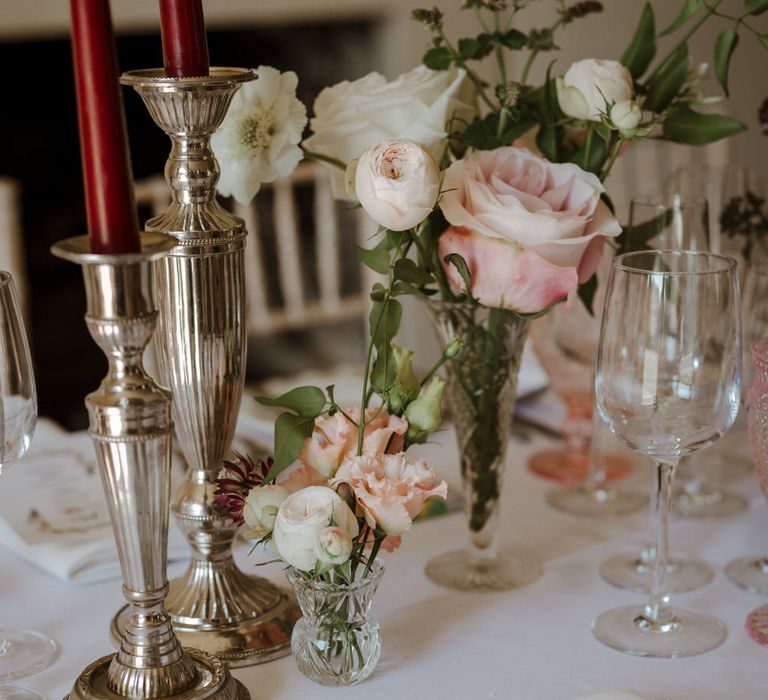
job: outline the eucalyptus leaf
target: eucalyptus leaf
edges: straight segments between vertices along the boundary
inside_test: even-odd
[[[757,16],[767,11],[768,11],[768,0],[745,0],[744,6],[747,13],[753,16]]]
[[[731,57],[739,41],[739,36],[737,32],[733,30],[723,30],[717,37],[714,48],[714,74],[722,87],[725,94],[729,95],[728,86],[728,74]]]
[[[255,397],[256,402],[266,406],[286,408],[295,411],[301,416],[313,418],[320,414],[324,409],[326,405],[326,398],[324,393],[320,388],[313,386],[305,386],[295,388],[280,396],[275,398],[263,397]]]
[[[653,9],[650,3],[646,2],[642,12],[633,38],[621,58],[621,62],[630,72],[634,79],[638,79],[646,70],[655,56],[656,50],[655,21]]]
[[[370,330],[372,340],[377,349],[384,344],[389,343],[396,335],[399,329],[402,316],[402,307],[400,303],[393,299],[385,299],[387,300],[374,302],[369,318]]]
[[[353,243],[355,252],[360,262],[379,274],[388,274],[390,265],[389,254],[391,248],[388,239],[385,237],[373,248],[369,250]]]
[[[674,32],[686,23],[688,19],[694,15],[704,5],[704,0],[686,0],[675,19],[668,27],[661,32],[659,36],[665,36]]]
[[[746,130],[746,125],[735,118],[722,114],[696,112],[686,105],[680,105],[670,110],[663,124],[663,136],[672,141],[692,145],[705,145],[740,132]]]
[[[647,86],[647,92],[644,109],[659,113],[663,112],[670,104],[677,95],[685,80],[688,70],[688,45],[684,44],[672,54],[669,61],[659,73],[655,75]]]
[[[312,435],[314,424],[314,418],[288,413],[281,413],[275,421],[274,464],[264,480],[268,482],[275,478],[294,461],[299,457],[304,441]]]

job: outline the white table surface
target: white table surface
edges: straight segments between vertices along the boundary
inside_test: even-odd
[[[463,543],[465,524],[462,514],[447,515],[416,524],[397,553],[385,557],[386,572],[372,609],[381,626],[383,652],[376,671],[364,684],[342,689],[326,688],[309,682],[298,672],[291,657],[232,672],[250,690],[253,700],[322,699],[450,699],[567,700],[599,691],[624,689],[636,691],[650,700],[761,700],[768,697],[768,651],[748,639],[743,627],[746,613],[767,600],[736,588],[723,574],[723,566],[735,556],[768,552],[768,510],[752,477],[743,477],[734,486],[753,501],[750,510],[734,518],[686,520],[673,524],[672,547],[709,560],[718,571],[713,582],[702,589],[674,598],[678,603],[715,614],[728,623],[728,638],[720,648],[696,658],[665,660],[637,658],[604,647],[591,636],[590,621],[606,608],[643,601],[641,596],[611,587],[598,577],[597,565],[609,555],[636,548],[648,516],[643,512],[615,519],[585,519],[558,513],[544,503],[544,493],[551,485],[528,474],[523,466],[530,452],[555,444],[552,439],[534,433],[528,441],[512,441],[502,507],[501,530],[504,545],[535,552],[544,563],[544,576],[529,586],[509,592],[460,594],[434,585],[422,573],[428,557]],[[81,586],[64,584],[0,547],[0,628],[36,629],[51,635],[60,645],[60,656],[50,668],[17,684],[32,687],[54,699],[64,697],[85,665],[113,650],[107,631],[111,617],[123,603],[119,580]],[[457,472],[452,434],[445,433],[442,446],[423,447],[432,464],[453,481]],[[234,553],[243,570],[253,570],[248,545],[240,542]],[[278,583],[285,581],[279,564],[259,568],[257,572]],[[643,489],[648,477],[642,467],[630,480]],[[169,577],[181,574],[184,564],[170,566]]]

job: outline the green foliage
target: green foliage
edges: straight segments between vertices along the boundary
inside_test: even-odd
[[[726,95],[728,95],[728,72],[731,58],[736,47],[739,41],[739,36],[735,30],[723,30],[717,37],[714,49],[714,72],[716,77],[723,89]]]
[[[301,416],[314,418],[322,412],[326,405],[326,400],[325,395],[321,389],[313,386],[304,386],[293,389],[286,393],[276,398],[262,397],[255,397],[256,401],[265,406],[286,408],[294,411]]]
[[[646,70],[656,54],[655,19],[653,9],[650,3],[646,2],[633,38],[629,45],[621,57],[621,62],[630,72],[633,78],[637,80]]]
[[[745,0],[744,5],[747,13],[753,16],[757,16],[762,14],[768,10],[768,0]]]
[[[679,105],[670,110],[663,124],[663,133],[665,138],[675,142],[698,146],[705,145],[736,134],[747,129],[746,125],[734,118],[724,114],[704,113],[696,112],[687,105]]]
[[[647,91],[644,108],[657,113],[663,112],[672,102],[678,94],[685,81],[688,70],[688,52],[687,45],[683,44],[674,52],[663,66],[650,80],[646,87]]]
[[[359,260],[372,270],[380,274],[386,274],[389,270],[389,262],[391,246],[386,236],[372,249],[367,249],[354,244],[354,249]]]
[[[429,49],[425,54],[422,60],[425,66],[433,70],[440,71],[447,70],[454,61],[454,54],[446,47],[441,46]]]
[[[578,289],[578,295],[590,315],[594,315],[593,304],[598,282],[596,274],[593,274],[588,280],[580,285]]]
[[[704,0],[685,0],[678,14],[673,22],[665,29],[660,34],[661,37],[671,34],[681,27],[695,14],[704,6]]]
[[[274,453],[274,463],[265,479],[266,483],[275,478],[299,457],[304,441],[312,435],[315,416],[309,417],[286,412],[280,414],[275,422]]]

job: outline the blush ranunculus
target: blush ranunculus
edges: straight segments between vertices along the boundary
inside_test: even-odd
[[[445,481],[438,482],[438,477],[423,459],[413,463],[408,462],[403,452],[396,454],[370,454],[346,459],[331,482],[332,486],[347,484],[351,489],[368,525],[379,529],[388,535],[397,536],[410,529],[413,519],[421,510],[426,499],[431,496],[447,498],[447,485]]]
[[[414,227],[427,217],[436,203],[440,190],[440,173],[435,160],[425,148],[416,142],[402,139],[377,143],[366,149],[358,159],[355,174],[355,196],[371,218],[384,227],[394,231],[403,231]]]
[[[511,309],[521,313],[535,313],[576,292],[579,283],[588,280],[597,269],[606,237],[616,237],[622,230],[600,197],[604,189],[598,178],[575,165],[551,163],[521,148],[505,147],[490,151],[475,152],[452,164],[446,172],[440,206],[447,221],[452,225],[439,239],[439,253],[450,283],[456,291],[463,290],[463,283],[454,266],[444,261],[447,254],[458,253],[467,263],[472,279],[471,294],[484,305]]]

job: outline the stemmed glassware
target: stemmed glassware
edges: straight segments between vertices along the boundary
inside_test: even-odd
[[[673,476],[680,459],[714,443],[732,424],[739,410],[742,366],[740,298],[736,263],[733,259],[702,252],[652,250],[624,254],[615,259],[607,292],[602,324],[595,385],[597,409],[611,431],[634,450],[651,458],[656,465],[656,534],[650,594],[647,604],[622,607],[599,614],[593,624],[594,635],[604,644],[630,654],[657,657],[691,656],[717,647],[726,637],[723,623],[709,615],[669,605],[668,571],[669,513]]]
[[[11,276],[8,272],[0,271],[0,432],[0,474],[25,454],[28,450],[36,422],[37,406],[34,378],[27,340],[15,287]],[[56,645],[50,638],[38,632],[0,630],[0,683],[30,675],[42,670],[51,664],[57,653]],[[40,700],[43,696],[30,689],[0,685],[0,700]]]
[[[685,199],[677,195],[644,195],[633,198],[630,205],[629,227],[626,232],[628,250],[649,250],[664,249],[671,250],[710,251],[712,244],[710,233],[707,200],[699,198]],[[638,552],[613,555],[600,565],[600,574],[608,582],[619,587],[647,593],[651,585],[652,565],[656,555],[649,534],[649,540]],[[710,565],[697,559],[675,555],[668,559],[667,584],[671,592],[684,592],[696,589],[710,582],[714,576],[714,571]],[[655,527],[658,495],[655,480],[651,479],[649,483],[650,524],[649,533],[654,531]],[[703,480],[695,479],[697,485]]]

